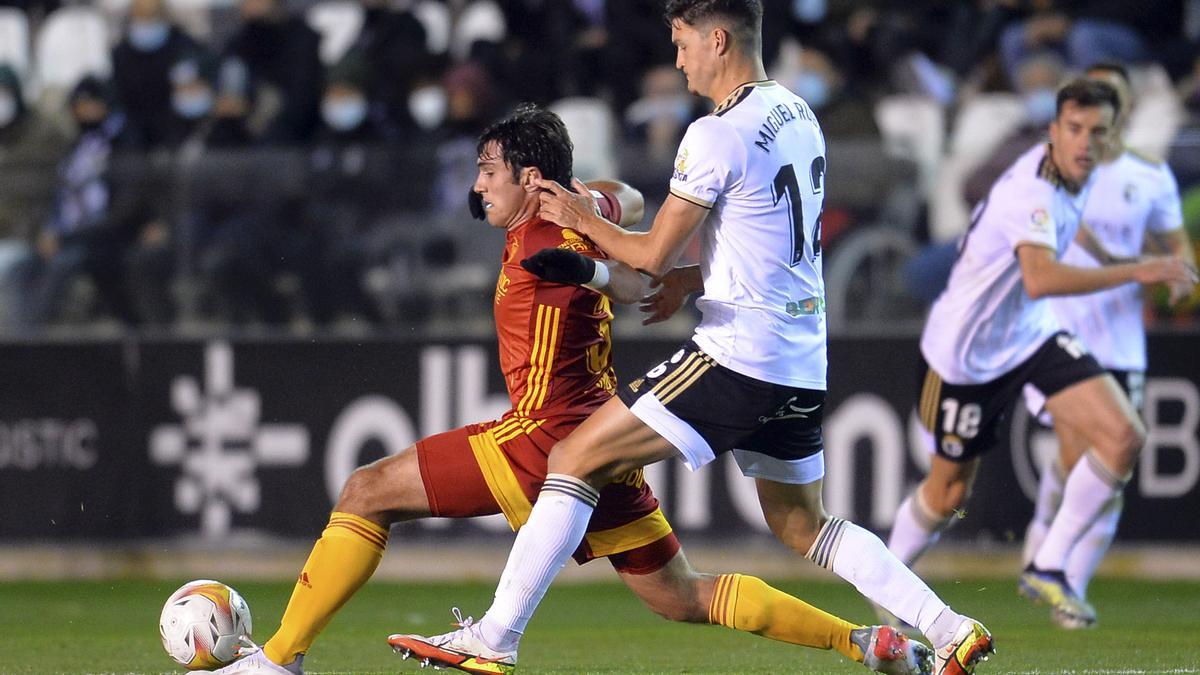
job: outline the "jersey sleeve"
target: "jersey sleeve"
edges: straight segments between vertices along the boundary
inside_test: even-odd
[[[689,126],[679,147],[670,186],[671,194],[705,208],[712,208],[719,196],[736,181],[744,170],[745,150],[737,134],[728,124],[717,117],[707,116],[697,120]]]
[[[600,216],[619,226],[622,215],[621,205],[614,195],[608,192],[599,190],[591,190],[592,195],[595,197]]]
[[[1034,245],[1058,251],[1057,226],[1054,220],[1053,202],[1056,188],[1048,182],[1034,177],[1023,181],[1011,180],[1007,189],[991,196],[992,200],[999,198],[1003,215],[1001,231],[1013,252],[1022,245]]]
[[[1153,199],[1147,222],[1147,229],[1152,232],[1163,232],[1183,228],[1183,219],[1181,201],[1177,181],[1169,167],[1163,165],[1161,169],[1161,178],[1158,182],[1160,190]]]

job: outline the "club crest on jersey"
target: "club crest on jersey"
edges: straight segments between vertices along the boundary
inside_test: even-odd
[[[684,182],[688,181],[687,171],[688,149],[682,148],[676,157],[672,179]]]
[[[952,434],[948,434],[943,437],[941,441],[941,448],[944,454],[950,457],[957,457],[961,456],[964,450],[964,445],[962,439],[957,436]]]
[[[1037,208],[1032,212],[1030,220],[1031,231],[1041,233],[1047,233],[1049,229],[1050,216],[1047,210],[1043,208]]]
[[[1124,188],[1123,196],[1126,203],[1132,203],[1136,200],[1137,194],[1137,186],[1132,183],[1127,183]]]
[[[559,244],[558,248],[572,250],[578,252],[585,252],[591,249],[589,243],[577,232],[571,229],[563,228],[562,231],[563,242]]]

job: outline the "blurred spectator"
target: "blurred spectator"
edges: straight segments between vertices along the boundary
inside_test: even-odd
[[[847,87],[845,78],[827,54],[816,48],[802,48],[794,40],[786,40],[780,48],[780,55],[770,74],[807,102],[818,115],[823,133],[828,137],[879,137],[879,132],[872,109],[869,103]]]
[[[363,0],[365,11],[364,23],[358,37],[348,52],[348,56],[363,61],[368,71],[365,78],[366,92],[373,108],[370,116],[383,124],[382,129],[391,134],[408,134],[414,129],[414,121],[409,109],[411,96],[417,84],[431,76],[435,66],[433,57],[426,49],[426,30],[409,9],[396,9],[385,0]]]
[[[142,148],[154,148],[169,144],[177,135],[174,118],[171,112],[172,95],[171,68],[186,57],[195,58],[205,51],[197,42],[168,20],[164,0],[133,0],[130,6],[129,19],[125,36],[113,51],[113,79],[118,105],[125,115],[127,127],[124,133],[128,141]]]
[[[322,71],[319,55],[319,35],[301,18],[289,15],[280,0],[242,0],[240,11],[243,24],[229,42],[227,53],[240,59],[248,71],[249,80],[255,88],[250,100],[254,107],[249,116],[251,130],[261,140],[271,143],[296,143],[310,140],[318,124]]]
[[[1183,79],[1178,89],[1178,95],[1184,107],[1186,116],[1183,124],[1172,144],[1169,156],[1169,162],[1176,175],[1182,190],[1186,192],[1188,188],[1200,186],[1200,52],[1195,59],[1193,69],[1189,76]]]
[[[439,132],[439,142],[437,150],[438,169],[435,187],[434,208],[444,213],[456,213],[462,210],[465,186],[473,185],[477,171],[476,162],[478,155],[476,149],[477,136],[497,113],[498,93],[484,68],[478,64],[469,62],[455,67],[448,71],[443,82],[447,98],[447,117]]]
[[[379,310],[363,289],[363,276],[368,266],[385,258],[394,246],[397,233],[384,220],[392,174],[377,164],[388,157],[381,130],[368,114],[367,65],[351,58],[330,71],[322,104],[322,128],[309,158],[309,173],[302,213],[303,235],[296,240],[299,250],[294,253],[311,319],[320,326],[343,318],[362,318],[378,325],[382,320]]]
[[[32,113],[25,104],[20,80],[13,69],[0,64],[0,179],[0,328],[12,325],[19,297],[13,273],[17,263],[28,256],[33,234],[38,224],[48,217],[53,197],[48,181],[43,180],[43,167],[50,167],[62,156],[69,139],[48,118]]]
[[[934,0],[916,0],[908,2],[894,2],[890,0],[871,0],[866,2],[839,3],[829,12],[829,27],[820,45],[828,50],[830,57],[842,70],[848,82],[852,82],[860,92],[873,97],[897,91],[922,94],[946,105],[954,99],[956,83],[950,70],[933,60],[947,42],[958,38],[948,33],[954,4]]]
[[[642,76],[642,96],[627,109],[625,116],[625,125],[627,137],[644,145],[645,151],[652,161],[670,161],[674,156],[684,132],[689,124],[701,114],[700,99],[688,93],[684,77],[672,65],[653,66]]]
[[[1016,92],[1021,98],[1025,111],[1024,121],[997,146],[986,161],[971,172],[964,187],[964,198],[968,204],[974,205],[986,196],[995,182],[1017,158],[1035,144],[1046,139],[1048,126],[1056,114],[1056,92],[1066,73],[1065,65],[1055,55],[1043,54],[1027,58],[1018,68]],[[1127,94],[1123,100],[1129,101]]]
[[[238,147],[250,145],[254,140],[250,128],[250,114],[253,108],[253,92],[246,67],[239,59],[232,57],[223,60],[220,64],[217,75],[215,96],[211,118],[211,126],[204,131],[203,142],[210,147]]]
[[[90,276],[113,315],[125,324],[135,324],[137,318],[125,287],[124,255],[144,215],[138,212],[140,186],[129,183],[116,187],[110,173],[114,151],[118,150],[125,118],[112,110],[112,98],[108,85],[93,77],[85,77],[71,92],[68,102],[79,131],[77,139],[60,165],[53,213],[38,234],[35,253],[27,262],[23,275],[30,289],[24,320],[29,325],[42,326],[56,319],[73,281],[82,274]]]
[[[1161,60],[1174,75],[1179,75],[1189,61],[1193,48],[1182,34],[1184,23],[1184,0],[1148,0],[1136,3],[1125,0],[1033,0],[1032,14],[1005,27],[1000,39],[1000,52],[1006,71],[1014,83],[1019,65],[1027,55],[1043,51],[1053,51],[1061,55],[1072,70],[1082,70],[1097,61],[1114,61],[1137,64],[1152,60]]]
[[[614,27],[610,32],[605,55],[607,86],[616,110],[619,115],[639,96],[641,84],[640,75],[655,65],[668,64],[673,65],[675,61],[675,50],[669,39],[669,27],[663,23],[663,3],[652,0],[627,0],[606,2],[607,24]]]

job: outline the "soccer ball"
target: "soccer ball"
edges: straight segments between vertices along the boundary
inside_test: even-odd
[[[167,599],[160,616],[160,634],[163,646],[171,658],[188,669],[215,669],[235,660],[238,647],[248,641],[252,628],[251,614],[246,601],[232,588],[220,582],[211,580],[195,580],[183,585]]]

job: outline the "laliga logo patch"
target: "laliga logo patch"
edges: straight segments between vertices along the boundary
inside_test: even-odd
[[[1048,232],[1048,225],[1050,218],[1048,212],[1043,208],[1038,208],[1032,212],[1030,221],[1031,229],[1036,232],[1043,233]]]
[[[672,179],[685,182],[688,180],[686,163],[688,159],[688,151],[685,147],[679,153],[676,158],[674,171]]]

